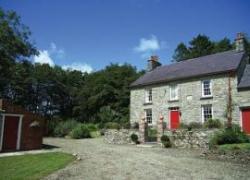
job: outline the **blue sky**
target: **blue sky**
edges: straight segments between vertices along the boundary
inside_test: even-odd
[[[6,10],[15,10],[21,17],[23,23],[29,26],[32,32],[32,39],[41,53],[39,57],[33,59],[38,62],[47,62],[65,67],[79,68],[88,71],[101,69],[112,62],[115,63],[122,63],[126,62],[131,64],[139,69],[143,69],[146,65],[146,61],[151,54],[156,54],[160,56],[160,61],[164,64],[170,63],[174,50],[179,42],[184,42],[186,43],[199,33],[208,35],[213,40],[217,40],[227,37],[233,40],[237,32],[244,32],[250,34],[250,1],[242,0],[209,0],[205,1],[199,0],[109,0],[38,0],[34,1],[28,0],[1,0],[0,6]]]

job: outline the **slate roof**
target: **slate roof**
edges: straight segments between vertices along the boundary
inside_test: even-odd
[[[148,72],[132,83],[131,87],[143,86],[165,82],[173,81],[181,79],[185,79],[195,77],[206,75],[223,73],[230,71],[234,71],[237,69],[240,62],[244,55],[244,52],[238,52],[234,50],[230,50],[232,51],[228,51],[205,56],[191,59],[176,63],[168,65],[160,66],[152,71]]]
[[[242,89],[246,88],[250,88],[250,64],[247,64],[243,73],[243,77],[242,75],[239,85],[238,83],[238,88]]]

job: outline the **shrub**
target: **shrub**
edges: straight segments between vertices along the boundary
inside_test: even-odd
[[[139,143],[138,138],[138,136],[137,135],[133,133],[134,134],[130,134],[132,135],[130,136],[132,141],[136,144],[138,144]]]
[[[63,137],[67,135],[69,135],[69,134],[72,130],[73,129],[77,126],[78,126],[79,123],[77,121],[73,120],[65,120],[67,121],[62,121],[57,124],[54,131],[54,135],[58,137]]]
[[[211,129],[212,128],[221,128],[222,126],[222,124],[220,120],[218,119],[209,119],[204,123],[204,127],[207,128]]]
[[[90,132],[87,126],[88,125],[82,124],[80,124],[74,128],[70,133],[71,138],[76,139],[85,138],[89,138],[90,136]]]
[[[241,131],[240,127],[237,125],[233,125],[233,127],[231,128],[225,128],[225,129],[214,134],[210,140],[209,145],[210,143],[210,147],[212,147],[216,145],[229,144],[243,143],[247,143],[249,142],[249,138],[248,137],[245,133]]]
[[[119,130],[121,128],[119,124],[115,122],[107,122],[107,124],[106,122],[104,126],[105,128],[106,129],[118,129]]]
[[[88,123],[90,124],[85,124],[89,130],[90,132],[95,131],[99,130],[98,129],[96,125],[94,124]]]
[[[101,135],[100,131],[91,131],[90,134],[91,139],[92,138],[96,138],[101,136]]]
[[[161,141],[164,147],[167,148],[171,147],[171,144],[170,139],[167,135],[163,135],[162,137],[161,135]]]
[[[198,122],[191,122],[188,124],[182,123],[180,124],[180,128],[189,130],[190,131],[193,129],[201,129],[202,128],[202,124]]]

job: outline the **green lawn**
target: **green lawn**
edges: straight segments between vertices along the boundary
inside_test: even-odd
[[[243,150],[250,151],[250,143],[243,143],[239,144],[227,144],[221,145],[219,146],[219,150],[227,151],[238,150]]]
[[[55,153],[47,153],[31,155],[12,156],[10,157],[1,157],[0,160],[0,180],[25,179],[39,179],[57,170],[66,166],[66,165],[74,160],[73,156],[69,154],[57,152],[53,152]]]

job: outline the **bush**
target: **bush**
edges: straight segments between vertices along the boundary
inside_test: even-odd
[[[171,147],[171,143],[169,137],[167,135],[163,135],[162,137],[161,135],[161,141],[164,147],[167,148]]]
[[[88,123],[90,124],[85,124],[91,133],[93,131],[98,131],[98,129],[96,125],[94,124]]]
[[[121,128],[119,124],[115,122],[107,122],[107,124],[106,122],[104,126],[105,128],[106,129],[118,129],[119,130]]]
[[[77,126],[78,126],[79,123],[77,121],[73,120],[65,120],[67,121],[62,121],[57,124],[54,131],[54,135],[58,137],[63,137],[67,135],[69,135],[70,132]]]
[[[100,131],[91,131],[90,134],[91,139],[92,138],[96,138],[101,136],[101,135]]]
[[[188,124],[182,123],[180,124],[180,128],[189,130],[190,131],[193,129],[201,129],[202,128],[202,124],[198,122],[191,122]]]
[[[74,128],[70,133],[71,138],[76,139],[84,138],[88,138],[92,136],[90,136],[90,131],[87,125],[83,124],[80,124]]]
[[[207,120],[204,124],[204,127],[207,128],[211,129],[214,128],[222,128],[222,124],[220,120],[218,119],[211,119]]]
[[[210,140],[210,147],[217,146],[215,145],[229,144],[246,143],[250,142],[248,137],[245,133],[241,131],[240,127],[237,125],[233,125],[232,128],[225,128],[225,129],[214,134],[214,135]]]
[[[130,136],[132,141],[136,144],[138,144],[139,143],[138,138],[138,136],[137,135],[133,133],[134,134],[130,134],[132,135]]]

